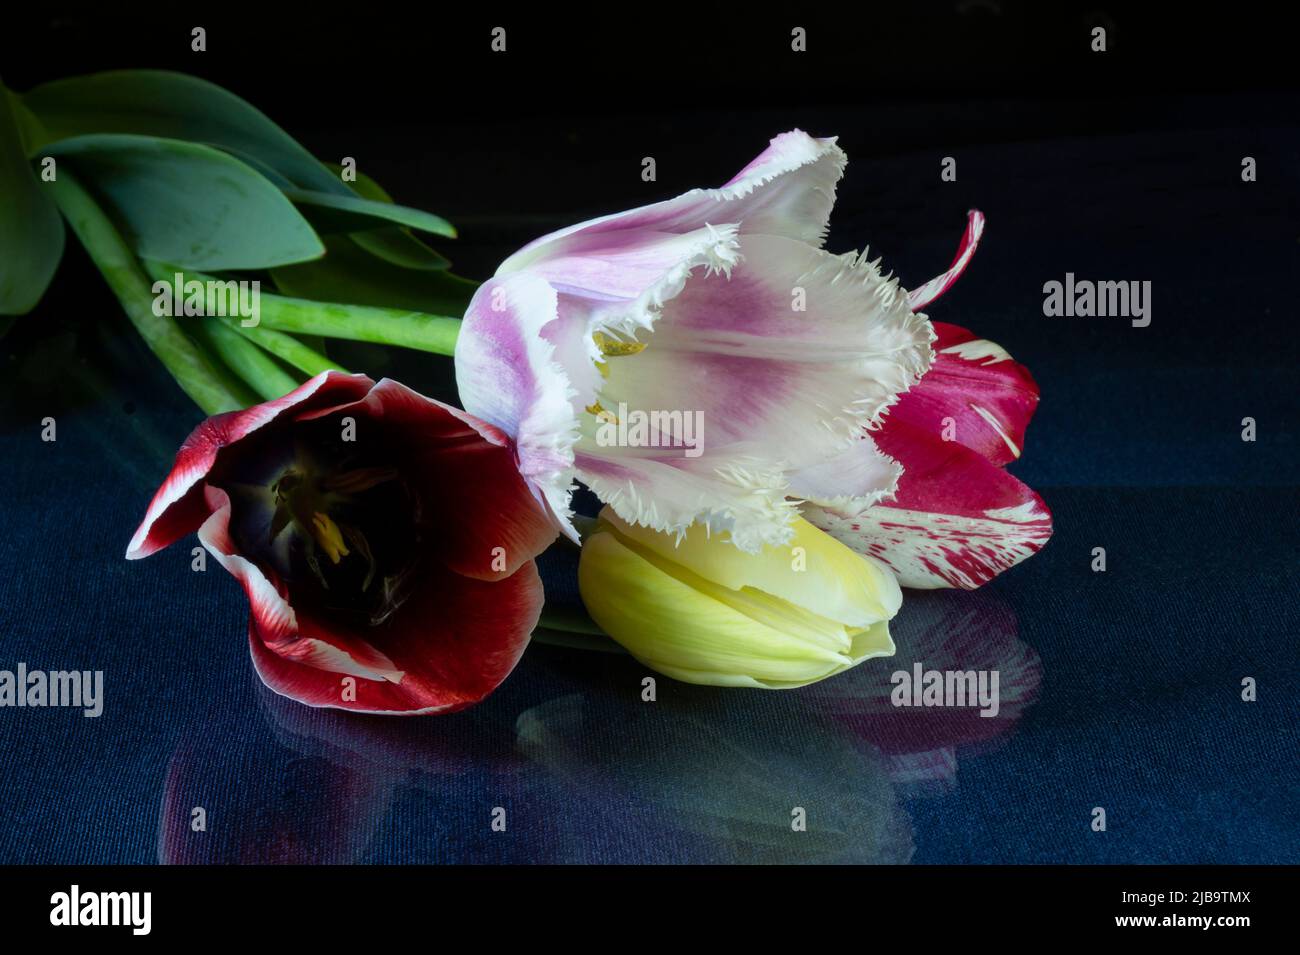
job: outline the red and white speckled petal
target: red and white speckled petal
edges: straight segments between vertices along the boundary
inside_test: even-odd
[[[923,378],[890,409],[889,418],[949,438],[975,450],[995,464],[1003,465],[1018,458],[1023,450],[1026,429],[1039,403],[1039,389],[1030,372],[996,343],[980,338],[960,326],[935,322],[934,362]]]
[[[843,518],[820,508],[807,508],[805,518],[860,553],[877,558],[893,570],[902,586],[927,589],[950,587],[973,589],[1040,550],[1052,533],[1051,514],[1035,492],[973,450],[898,422],[890,422],[874,436],[881,450],[900,461],[905,469],[893,502],[875,505],[853,518]]]
[[[957,280],[964,271],[974,254],[984,230],[985,218],[979,210],[969,210],[968,215],[968,222],[952,264],[947,271],[923,284],[909,293],[909,301],[914,310],[922,309],[945,293]]]

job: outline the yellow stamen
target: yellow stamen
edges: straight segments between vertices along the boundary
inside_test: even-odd
[[[638,354],[647,347],[647,343],[632,341],[624,341],[614,338],[602,331],[596,330],[593,334],[593,340],[604,357],[620,357]]]
[[[325,551],[331,562],[336,565],[340,563],[342,557],[350,554],[338,525],[325,513],[317,511],[313,515],[313,535],[316,541]]]

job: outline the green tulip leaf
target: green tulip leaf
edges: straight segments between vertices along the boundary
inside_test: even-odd
[[[395,228],[373,229],[351,233],[357,243],[372,254],[392,264],[408,269],[433,270],[450,268],[451,262],[430,248],[404,228]],[[372,178],[357,170],[352,170],[355,177],[349,184],[356,195],[378,203],[393,204],[395,200]],[[455,228],[438,217],[433,217],[446,226],[446,231],[431,229],[425,230],[456,237]],[[330,165],[341,178],[343,170],[341,166]]]
[[[391,199],[377,184],[360,173],[351,187],[340,178],[341,167],[331,168],[317,160],[289,134],[245,100],[214,84],[182,73],[154,70],[120,70],[64,79],[38,86],[25,94],[22,100],[38,119],[42,134],[29,144],[29,156],[42,151],[51,144],[82,135],[111,133],[145,135],[212,145],[226,151],[253,168],[278,187],[342,197],[391,203]],[[439,234],[454,235],[454,230],[441,218],[409,209],[398,213],[362,215],[351,220],[360,244],[378,258],[410,269],[431,270],[447,268],[449,261],[405,230],[406,218],[415,217],[414,227]],[[340,224],[334,209],[316,209],[307,217],[332,230]],[[375,219],[398,222],[398,226],[378,228]]]
[[[41,151],[69,162],[105,204],[139,256],[189,268],[213,271],[268,268],[318,258],[325,248],[309,223],[279,189],[249,165],[220,150],[190,142],[131,134],[94,134],[59,140]]]
[[[374,255],[354,241],[357,236],[329,236],[325,238],[326,255],[314,261],[273,269],[272,276],[278,289],[285,295],[313,300],[410,310],[438,315],[458,316],[463,314],[477,286],[475,282],[441,271],[431,271],[406,268]]]
[[[355,181],[351,184],[354,191],[359,195],[365,198],[381,202],[390,203],[394,202],[393,198],[372,178],[365,174],[357,171]]]
[[[24,134],[33,128],[21,115],[22,106],[0,85],[0,315],[15,315],[28,313],[39,301],[57,269],[64,248],[64,228],[58,209],[32,170],[24,148]]]
[[[317,223],[319,229],[327,233],[364,231],[383,227],[391,223],[453,238],[457,235],[451,224],[437,215],[387,202],[364,198],[358,195],[344,196],[309,190],[287,189],[284,193]]]
[[[427,271],[445,270],[450,267],[450,261],[401,226],[350,233],[357,244],[373,256],[398,267],[410,270]]]
[[[92,134],[136,134],[208,144],[245,157],[258,169],[267,168],[298,188],[348,195],[351,191],[340,179],[280,127],[246,101],[219,86],[183,73],[154,70],[122,70],[62,79],[33,88],[21,98],[43,127],[44,138],[30,145],[35,152],[61,140]]]

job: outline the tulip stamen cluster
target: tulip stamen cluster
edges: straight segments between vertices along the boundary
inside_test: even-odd
[[[327,556],[333,564],[338,565],[344,556],[350,556],[351,552],[347,548],[342,538],[342,534],[337,525],[327,514],[318,511],[313,513],[312,524],[312,535],[317,544],[326,551]]]
[[[628,341],[617,338],[601,330],[595,330],[592,334],[592,340],[603,359],[632,356],[640,353],[648,347],[648,343],[634,340]],[[599,420],[608,420],[618,424],[619,418],[605,408],[599,400],[595,400],[591,404],[584,406],[584,410]],[[595,368],[602,378],[608,380],[610,372],[608,362],[604,360],[594,362]]]
[[[599,330],[592,332],[593,340],[603,357],[620,357],[634,355],[643,351],[647,347],[647,343],[636,341],[623,341]],[[598,367],[603,366],[605,362],[598,362]]]
[[[372,628],[385,622],[399,607],[409,593],[403,582],[410,576],[412,561],[404,556],[417,552],[410,535],[419,536],[417,502],[402,483],[397,469],[385,466],[350,467],[330,460],[330,451],[299,442],[295,446],[293,459],[268,485],[252,481],[227,486],[235,491],[236,527],[254,528],[266,520],[265,546],[258,548],[255,535],[249,546],[290,588],[310,590],[314,601],[323,601]],[[271,510],[269,521],[263,516],[268,506]]]

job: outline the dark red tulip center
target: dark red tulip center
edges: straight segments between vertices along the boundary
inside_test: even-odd
[[[408,596],[419,566],[426,530],[422,527],[420,500],[406,482],[400,469],[377,457],[312,433],[316,429],[306,428],[295,434],[286,452],[283,432],[277,441],[251,442],[213,475],[213,482],[227,490],[232,500],[231,530],[243,554],[288,586],[293,605],[348,619],[360,626],[378,626],[391,617]]]

